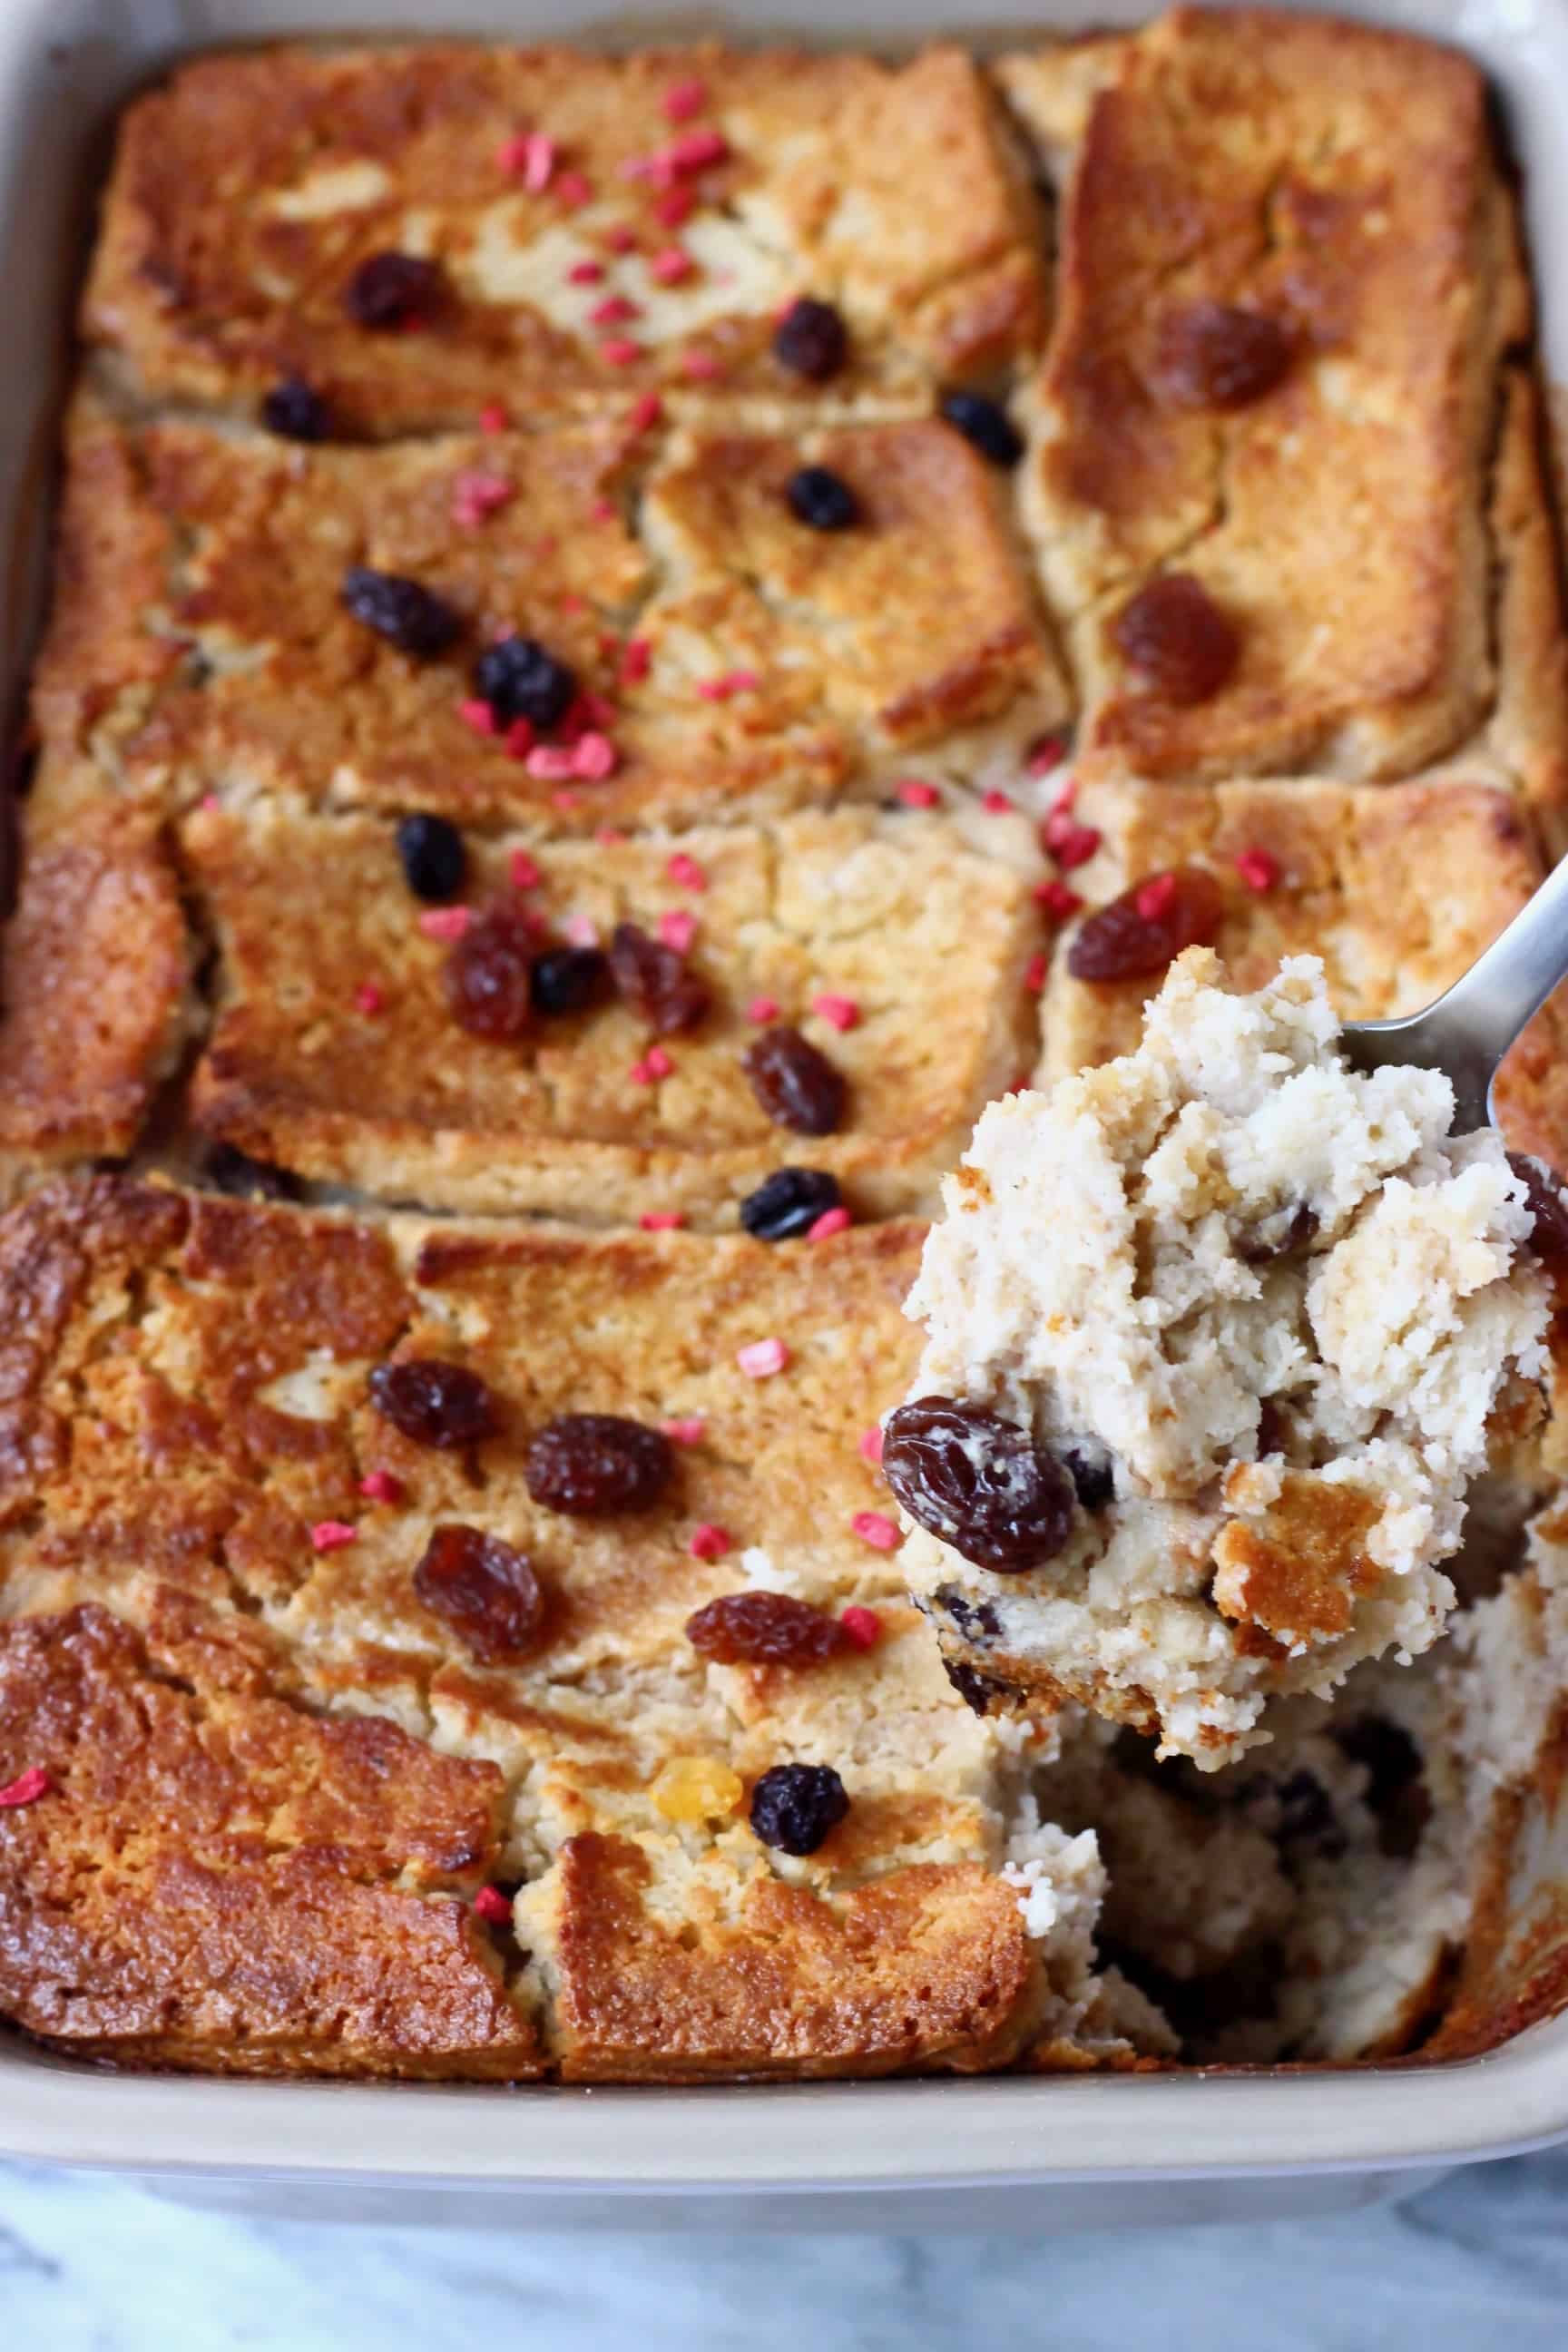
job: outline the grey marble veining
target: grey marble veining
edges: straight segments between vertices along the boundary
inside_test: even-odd
[[[0,2345],[79,2352],[330,2352],[366,2344],[389,2352],[479,2343],[587,2352],[889,2352],[915,2345],[933,2352],[1040,2347],[1064,2352],[1563,2352],[1568,2343],[1568,2148],[1457,2173],[1403,2205],[1337,2221],[1088,2237],[1034,2244],[1026,2237],[735,2237],[504,2235],[272,2223],[191,2212],[110,2180],[0,2167]]]

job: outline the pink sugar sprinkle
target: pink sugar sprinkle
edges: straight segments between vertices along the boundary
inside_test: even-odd
[[[458,709],[460,719],[473,730],[483,735],[492,735],[497,731],[494,712],[489,703],[477,698],[468,698],[459,702]]]
[[[670,879],[679,886],[698,892],[705,891],[708,886],[708,877],[704,869],[695,859],[684,853],[675,853],[668,861],[666,870]]]
[[[31,1767],[0,1790],[0,1808],[14,1809],[30,1804],[50,1791],[53,1784],[47,1772],[40,1767]]]
[[[998,789],[991,789],[983,794],[981,803],[982,809],[988,814],[1013,814],[1015,804],[1006,793]]]
[[[566,780],[575,774],[574,750],[566,747],[537,746],[527,754],[525,764],[529,776],[546,781]]]
[[[436,940],[454,942],[462,939],[472,921],[472,910],[466,905],[425,909],[416,919],[416,928],[424,937]]]
[[[1141,919],[1150,922],[1159,919],[1169,910],[1176,897],[1177,886],[1175,876],[1168,872],[1151,877],[1137,889],[1135,900],[1136,910]]]
[[[592,183],[579,171],[567,171],[560,173],[555,182],[555,194],[559,201],[569,209],[576,209],[589,203],[593,196]]]
[[[861,1511],[853,1515],[850,1524],[854,1532],[871,1547],[881,1551],[889,1551],[898,1548],[901,1539],[898,1525],[883,1514],[873,1511]]]
[[[357,1540],[358,1528],[347,1523],[330,1519],[313,1524],[309,1530],[311,1546],[317,1553],[325,1554],[353,1544]]]
[[[618,757],[615,746],[605,734],[590,730],[582,736],[574,747],[573,754],[573,772],[579,778],[595,781],[603,780],[615,772]]]
[[[509,175],[517,176],[526,170],[530,142],[526,134],[517,133],[506,139],[496,152],[496,164],[499,169]]]
[[[759,1025],[767,1025],[778,1020],[781,1009],[778,1001],[768,995],[759,995],[751,1000],[746,1008],[746,1016],[749,1021]]]
[[[706,128],[683,133],[672,142],[667,152],[669,163],[678,173],[687,173],[700,171],[727,160],[731,151],[725,134],[714,128]]]
[[[759,1379],[772,1376],[784,1370],[790,1360],[789,1350],[783,1340],[775,1337],[763,1339],[748,1344],[737,1350],[736,1362],[742,1372],[751,1378]]]
[[[684,909],[668,909],[660,915],[658,923],[658,936],[664,944],[681,955],[689,952],[697,929],[697,919],[693,914]]]
[[[568,282],[579,285],[595,284],[602,281],[605,276],[605,268],[602,263],[592,258],[585,258],[574,263],[567,272]]]
[[[520,849],[511,852],[509,858],[509,877],[511,887],[521,891],[537,887],[542,879],[541,869],[529,853]]]
[[[605,326],[626,322],[641,316],[641,306],[625,296],[612,293],[592,307],[588,314],[591,324]]]
[[[715,1560],[728,1554],[732,1549],[732,1538],[724,1528],[710,1523],[701,1523],[693,1531],[688,1547],[690,1556],[704,1560]]]
[[[592,502],[589,511],[591,520],[600,523],[613,522],[616,518],[616,509],[613,502],[605,498],[600,497]]]
[[[366,1474],[359,1482],[358,1493],[368,1499],[395,1506],[403,1500],[405,1492],[403,1482],[392,1473],[384,1469],[375,1469]]]
[[[562,925],[562,933],[570,945],[581,949],[592,949],[599,946],[600,931],[592,918],[581,912],[569,917]]]
[[[611,338],[599,344],[599,356],[606,365],[619,367],[633,364],[643,356],[642,346],[630,338]]]
[[[626,645],[621,654],[620,674],[623,683],[637,684],[647,678],[651,667],[652,646],[647,639],[631,639]]]
[[[509,429],[510,421],[507,410],[500,403],[489,403],[480,409],[479,421],[481,431],[489,435],[495,435],[502,433]]]
[[[916,778],[900,781],[895,787],[897,797],[902,804],[913,808],[929,808],[938,804],[941,797],[938,788],[930,782]]]
[[[628,837],[624,831],[612,826],[601,825],[595,829],[594,839],[601,846],[614,846],[624,843]]]
[[[221,805],[218,794],[209,792],[202,796],[200,805],[204,811],[212,812],[218,810]]]
[[[452,495],[452,518],[460,527],[472,528],[482,523],[492,514],[507,505],[515,495],[515,486],[504,478],[478,472],[459,474],[454,482]]]
[[[663,413],[662,400],[657,393],[649,392],[641,395],[634,404],[628,416],[628,426],[634,434],[640,434],[648,430],[661,420]]]
[[[1237,855],[1234,861],[1237,871],[1248,888],[1261,895],[1269,892],[1277,887],[1281,877],[1282,869],[1279,861],[1270,852],[1259,846],[1252,846]]]
[[[856,999],[825,991],[811,998],[811,1011],[840,1032],[847,1032],[858,1026],[860,1019],[860,1010]]]
[[[1024,985],[1030,992],[1040,993],[1044,990],[1047,977],[1048,961],[1044,952],[1037,952],[1030,958],[1024,973]]]
[[[664,248],[652,256],[648,263],[649,273],[659,284],[678,284],[692,274],[696,267],[694,257],[684,248],[677,246]]]
[[[689,78],[675,82],[665,93],[660,104],[666,116],[673,124],[682,122],[703,111],[708,102],[707,86],[699,79]]]
[[[534,730],[531,721],[524,718],[519,718],[509,724],[503,740],[503,748],[509,757],[523,761],[532,750],[535,740]]]
[[[697,205],[695,192],[686,187],[671,186],[662,192],[652,206],[654,216],[660,226],[670,230],[679,229],[689,219]]]
[[[858,1648],[868,1651],[874,1647],[879,1640],[882,1630],[881,1619],[874,1610],[859,1605],[851,1605],[841,1612],[838,1621],[849,1641]]]
[[[474,1898],[472,1907],[477,1916],[490,1925],[510,1925],[513,1916],[512,1906],[500,1888],[488,1885],[479,1889]]]
[[[879,1465],[882,1459],[884,1442],[884,1433],[880,1424],[874,1424],[863,1433],[858,1442],[858,1449],[863,1458],[871,1464]]]
[[[695,691],[700,698],[709,701],[718,702],[728,698],[728,686],[723,677],[717,677],[712,678],[696,681]]]
[[[358,1011],[368,1017],[374,1017],[384,1008],[384,993],[380,986],[371,982],[362,982],[354,989],[353,1001]]]
[[[669,1231],[680,1229],[685,1223],[684,1212],[644,1212],[639,1216],[639,1226],[643,1231],[653,1232]]]
[[[706,1422],[700,1416],[683,1416],[663,1421],[658,1424],[663,1434],[676,1444],[695,1444],[702,1442],[706,1433]]]
[[[527,135],[521,142],[522,152],[522,176],[525,188],[529,193],[541,194],[548,187],[556,169],[558,152],[555,141],[541,131]]]
[[[662,1045],[655,1045],[650,1046],[645,1057],[643,1066],[652,1080],[661,1080],[672,1075],[675,1066],[673,1059]]]
[[[1036,885],[1034,895],[1037,901],[1049,919],[1058,922],[1068,920],[1081,908],[1084,900],[1058,877]]]
[[[842,1205],[836,1205],[824,1212],[808,1228],[805,1238],[813,1242],[823,1241],[848,1229],[852,1222],[849,1211]]]
[[[651,1086],[654,1082],[653,1073],[649,1070],[645,1060],[639,1060],[632,1066],[629,1074],[632,1082],[640,1087]]]
[[[1067,741],[1065,736],[1055,734],[1041,739],[1032,747],[1027,759],[1027,773],[1037,778],[1048,774],[1060,765],[1066,754]]]
[[[684,373],[694,380],[714,380],[722,373],[721,362],[712,353],[698,349],[689,349],[681,354],[681,365]]]
[[[570,814],[576,811],[581,805],[581,795],[569,790],[562,789],[550,794],[551,804],[561,814]]]

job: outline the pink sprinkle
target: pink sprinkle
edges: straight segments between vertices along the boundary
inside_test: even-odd
[[[652,208],[656,219],[664,228],[675,230],[684,226],[697,207],[696,194],[689,188],[674,186],[667,189],[658,197]]]
[[[685,1223],[684,1212],[645,1212],[639,1215],[639,1225],[642,1230],[651,1232],[679,1230]]]
[[[831,992],[822,992],[811,998],[811,1010],[839,1032],[848,1032],[859,1024],[860,1012],[858,1002],[847,997]]]
[[[521,142],[522,160],[522,176],[525,188],[531,194],[542,194],[548,187],[556,169],[557,158],[556,142],[545,133],[536,132],[526,135]]]
[[[353,1544],[357,1540],[358,1529],[353,1526],[337,1520],[323,1520],[311,1526],[309,1532],[312,1548],[317,1553],[325,1554]]]
[[[555,183],[555,193],[559,201],[569,209],[578,209],[591,201],[593,194],[592,184],[582,173],[575,171],[565,171],[559,175]]]
[[[574,914],[562,926],[563,935],[572,946],[581,949],[594,949],[599,944],[599,931],[592,919],[585,914]]]
[[[895,794],[901,803],[911,808],[929,808],[939,804],[941,795],[937,786],[921,780],[910,779],[898,782]]]
[[[637,238],[635,231],[627,223],[614,224],[604,232],[603,240],[607,249],[622,256],[637,250]]]
[[[405,1490],[403,1482],[393,1474],[384,1469],[374,1469],[359,1481],[358,1492],[367,1499],[395,1506],[403,1500]]]
[[[591,520],[599,523],[613,522],[616,518],[616,509],[610,499],[601,497],[593,501],[589,510]]]
[[[863,1511],[855,1514],[850,1521],[853,1531],[875,1549],[889,1551],[899,1547],[901,1538],[896,1523],[882,1514],[875,1511]]]
[[[509,877],[511,887],[519,890],[528,890],[538,887],[542,879],[541,868],[528,852],[519,849],[510,853],[509,859]]]
[[[1099,829],[1078,824],[1067,810],[1062,810],[1048,816],[1042,830],[1043,844],[1061,869],[1071,870],[1091,859],[1100,847],[1102,836]]]
[[[842,1205],[836,1205],[820,1214],[807,1230],[806,1238],[813,1242],[823,1241],[848,1229],[852,1222],[849,1211]]]
[[[633,364],[642,356],[642,347],[636,341],[628,338],[611,338],[599,344],[599,355],[606,365],[619,367]]]
[[[611,740],[603,733],[589,731],[581,737],[573,751],[573,772],[577,777],[588,780],[603,780],[613,773],[617,764],[617,753]]]
[[[1165,873],[1152,877],[1138,888],[1135,899],[1136,910],[1141,919],[1151,922],[1158,919],[1167,912],[1175,899],[1177,885],[1174,874]]]
[[[575,775],[574,751],[568,747],[538,746],[528,752],[525,762],[528,774],[537,779],[546,781],[566,780]]]
[[[767,1025],[778,1020],[781,1009],[777,1000],[766,995],[760,995],[751,1000],[746,1008],[746,1016],[749,1021],[759,1025]]]
[[[524,760],[532,749],[535,738],[532,724],[525,718],[520,717],[509,724],[503,741],[503,748],[510,758]]]
[[[693,914],[684,909],[668,909],[659,916],[658,925],[658,935],[663,943],[681,955],[689,952],[697,930],[697,919]]]
[[[489,436],[502,433],[509,429],[510,421],[507,410],[500,403],[490,403],[484,405],[479,412],[479,429]]]
[[[628,837],[624,831],[609,825],[601,825],[595,828],[595,840],[601,846],[614,846],[625,843]]]
[[[1266,894],[1277,887],[1281,877],[1281,868],[1279,861],[1266,849],[1255,846],[1243,851],[1235,859],[1236,869],[1246,885],[1258,894]]]
[[[28,1805],[50,1791],[53,1784],[47,1772],[41,1768],[34,1767],[26,1770],[16,1779],[0,1789],[0,1808],[12,1809]]]
[[[632,1066],[628,1074],[632,1082],[637,1086],[646,1087],[653,1084],[653,1076],[645,1061],[639,1060]]]
[[[605,276],[605,268],[602,263],[592,258],[584,258],[572,265],[567,273],[568,282],[574,284],[595,284],[602,281]]]
[[[1012,814],[1015,805],[1006,793],[997,789],[987,790],[982,798],[981,806],[986,814]]]
[[[715,702],[727,699],[729,691],[725,678],[721,676],[711,678],[697,681],[695,690],[700,698]]]
[[[371,982],[363,982],[355,987],[353,1000],[357,1010],[368,1017],[373,1017],[381,1012],[384,1005],[384,995],[380,986]]]
[[[563,789],[552,793],[550,797],[552,806],[563,814],[570,814],[576,811],[581,805],[581,796],[572,791]]]
[[[693,1530],[689,1546],[689,1556],[704,1560],[715,1560],[726,1555],[732,1548],[732,1538],[724,1528],[710,1523],[701,1523]]]
[[[492,1925],[509,1925],[513,1917],[512,1906],[501,1890],[495,1886],[487,1885],[479,1890],[474,1898],[472,1906],[476,1916]]]
[[[648,263],[649,274],[660,284],[678,284],[691,275],[696,267],[694,258],[685,248],[676,246],[664,248],[651,257]]]
[[[665,116],[673,123],[683,122],[702,112],[708,102],[707,87],[701,80],[692,78],[676,82],[667,90],[661,102]]]
[[[471,698],[461,700],[458,707],[459,718],[474,731],[488,736],[496,733],[496,722],[494,713],[489,703],[478,698]]]
[[[858,1648],[868,1651],[876,1645],[882,1629],[880,1617],[874,1610],[859,1605],[851,1605],[841,1612],[838,1621],[849,1641]]]
[[[679,886],[698,892],[707,890],[708,877],[703,868],[694,858],[684,853],[677,853],[668,859],[666,869],[669,878]]]
[[[658,1424],[663,1434],[676,1444],[695,1444],[702,1442],[706,1433],[706,1422],[700,1416],[684,1416],[663,1421]]]
[[[1030,992],[1041,993],[1046,986],[1049,961],[1042,951],[1031,957],[1026,968],[1023,984]]]
[[[422,935],[432,940],[452,942],[462,940],[472,919],[472,910],[466,906],[456,906],[426,909],[416,916],[416,928]]]
[[[681,366],[687,375],[695,380],[712,380],[720,376],[722,372],[721,362],[711,353],[697,349],[689,349],[681,354]]]
[[[591,308],[588,316],[592,324],[605,326],[626,322],[642,315],[640,306],[625,296],[613,293]]]
[[[884,1442],[884,1433],[880,1424],[874,1424],[866,1430],[859,1438],[858,1449],[863,1458],[871,1464],[879,1465],[882,1459]]]
[[[1060,765],[1066,754],[1067,741],[1064,736],[1057,734],[1042,738],[1032,748],[1027,758],[1027,773],[1037,778],[1048,774]]]
[[[647,678],[651,668],[652,648],[650,642],[645,639],[632,639],[627,642],[621,656],[620,674],[624,684],[637,684]]]
[[[517,133],[505,140],[496,152],[496,163],[499,169],[510,176],[520,175],[527,167],[529,142],[526,134]]]
[[[478,472],[459,474],[453,484],[452,505],[453,519],[461,527],[476,527],[510,502],[515,494],[515,485],[502,478]]]
[[[1080,909],[1085,901],[1058,878],[1053,878],[1037,885],[1034,893],[1037,901],[1049,919],[1059,922],[1068,919]]]
[[[777,1338],[768,1338],[748,1344],[737,1351],[736,1360],[739,1367],[749,1378],[759,1379],[769,1377],[784,1370],[790,1360],[789,1351],[784,1343]]]
[[[218,810],[221,804],[218,794],[209,792],[202,796],[200,805],[204,811],[212,812]]]
[[[672,1075],[675,1066],[672,1058],[663,1046],[654,1045],[648,1050],[644,1059],[644,1066],[651,1080],[661,1080]]]
[[[710,128],[684,133],[673,142],[668,151],[668,162],[678,173],[686,173],[697,172],[727,160],[730,153],[729,143],[723,133],[715,129]]]

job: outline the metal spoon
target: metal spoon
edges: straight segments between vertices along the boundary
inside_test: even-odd
[[[1349,1065],[1363,1073],[1384,1065],[1411,1065],[1444,1071],[1455,1087],[1455,1130],[1462,1133],[1492,1122],[1491,1090],[1499,1065],[1521,1031],[1568,971],[1568,858],[1555,868],[1501,934],[1444,994],[1419,1012],[1403,1017],[1345,1024],[1342,1036]]]

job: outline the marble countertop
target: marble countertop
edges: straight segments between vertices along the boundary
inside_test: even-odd
[[[335,2352],[364,2343],[379,2352],[430,2352],[431,2345],[498,2343],[573,2352],[879,2352],[1047,2347],[1054,2352],[1116,2352],[1154,2342],[1177,2352],[1556,2352],[1568,2343],[1568,2147],[1551,2154],[1458,2171],[1403,2204],[1339,2220],[1032,2241],[1026,2237],[518,2235],[254,2221],[192,2211],[100,2177],[0,2167],[0,2343],[76,2352]]]

